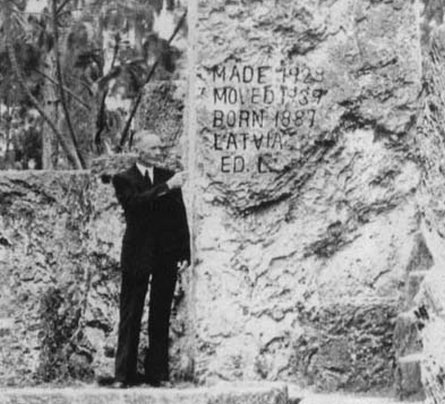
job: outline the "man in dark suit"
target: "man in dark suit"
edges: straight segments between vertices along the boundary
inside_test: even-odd
[[[168,338],[171,307],[178,271],[187,266],[190,261],[190,245],[188,224],[181,189],[185,181],[185,172],[176,173],[156,166],[162,155],[161,142],[158,136],[146,131],[140,131],[134,136],[133,149],[138,153],[138,160],[131,168],[114,176],[113,183],[117,197],[124,211],[126,225],[121,254],[122,282],[120,298],[120,317],[118,343],[115,366],[115,378],[114,387],[121,388],[145,382],[157,387],[168,378]],[[137,359],[141,319],[149,281],[150,281],[149,321],[148,327],[149,347],[144,363],[145,375],[142,380],[137,373]]]

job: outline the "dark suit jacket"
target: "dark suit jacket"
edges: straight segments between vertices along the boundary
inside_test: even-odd
[[[174,173],[168,170],[154,167],[154,183],[152,187],[146,187],[143,177],[135,164],[131,168],[114,176],[113,183],[118,200],[123,208],[126,222],[126,228],[123,241],[121,259],[122,269],[136,275],[146,274],[152,271],[154,265],[168,258],[178,261],[186,260],[190,262],[190,239],[185,207],[180,189],[169,190],[166,182]]]

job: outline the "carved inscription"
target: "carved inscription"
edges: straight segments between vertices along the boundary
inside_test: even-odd
[[[211,85],[211,89],[205,89],[207,94],[208,108],[211,114],[211,126],[213,139],[212,146],[213,150],[218,153],[219,169],[222,173],[246,173],[250,172],[265,173],[270,172],[262,162],[263,152],[281,153],[288,145],[289,139],[303,133],[307,136],[316,123],[318,108],[328,91],[324,88],[325,72],[323,68],[315,68],[304,65],[286,66],[283,62],[278,66],[265,65],[255,66],[243,64],[225,64],[216,66],[208,72]]]

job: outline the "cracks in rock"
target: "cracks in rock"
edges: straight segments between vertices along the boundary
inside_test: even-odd
[[[286,261],[292,258],[297,254],[297,249],[286,254],[282,254],[277,256],[272,257],[269,262],[269,265],[272,265],[274,262],[279,261]]]
[[[95,320],[86,321],[84,324],[84,328],[88,327],[98,329],[102,331],[106,334],[109,334],[112,330],[112,326],[109,324],[105,323],[102,321],[98,319],[93,319]]]
[[[347,374],[347,370],[334,365],[329,365],[324,367],[327,371],[340,374]]]
[[[260,202],[254,205],[252,205],[244,209],[240,210],[241,215],[244,216],[250,215],[255,213],[259,213],[265,210],[286,200],[293,195],[289,192],[287,192],[277,196],[276,198],[267,200],[260,201]]]
[[[325,258],[326,259],[331,257],[348,244],[353,243],[351,242],[355,239],[353,238],[349,240],[345,237],[351,230],[347,224],[343,224],[339,221],[330,224],[327,228],[327,235],[323,238],[316,241],[307,246],[304,251],[303,258],[306,258],[312,255],[315,255],[321,258]]]
[[[262,355],[269,352],[273,352],[273,348],[272,350],[274,344],[278,344],[289,345],[289,337],[284,335],[280,335],[282,336],[276,336],[272,338],[263,345],[260,349],[259,354]]]
[[[291,58],[297,55],[305,55],[309,52],[314,50],[321,43],[327,39],[328,35],[326,32],[326,26],[325,26],[312,29],[310,29],[301,34],[296,38],[296,42],[287,52],[287,57]]]
[[[360,107],[364,98],[363,94],[359,97],[342,101],[338,103],[338,105],[345,108],[345,112],[339,117],[339,123],[334,131],[342,132],[360,129],[365,129],[376,126],[376,118],[368,118],[364,116],[360,111]]]
[[[338,130],[337,130],[330,133],[330,138],[323,138],[318,139],[304,151],[304,155],[309,156],[305,164],[311,164],[317,168],[303,174],[295,179],[288,179],[288,182],[294,182],[290,186],[292,190],[292,198],[290,199],[288,209],[284,219],[286,223],[290,223],[294,218],[293,212],[296,210],[296,206],[299,200],[299,195],[304,186],[314,177],[319,169],[324,167],[320,164],[328,153],[334,150],[334,148],[338,143]],[[298,161],[297,164],[290,164],[288,170],[291,173],[300,168]],[[284,172],[279,176],[284,176]]]
[[[34,184],[30,184],[30,183],[24,180],[11,178],[9,181],[13,186],[15,185],[25,190],[33,192],[36,196],[42,196],[44,200],[43,202],[48,203],[52,203],[57,202],[56,198],[55,198],[47,193],[44,189]],[[25,195],[25,193],[21,191],[21,195]],[[19,196],[20,195],[20,191],[15,192],[19,192]]]
[[[388,60],[381,60],[374,64],[373,63],[372,65],[370,61],[366,61],[361,68],[357,69],[355,73],[356,78],[358,78],[364,75],[370,74],[372,71],[396,65],[400,59],[396,56],[394,56]]]
[[[0,245],[1,245],[5,247],[11,247],[12,245],[11,241],[6,237],[0,234]]]
[[[391,269],[387,269],[380,271],[372,280],[370,283],[373,288],[375,288],[375,285],[378,280],[383,276],[386,274],[391,272]]]
[[[374,186],[387,186],[389,183],[394,181],[396,177],[400,175],[401,171],[399,167],[398,169],[391,169],[381,172],[378,173],[377,176],[372,179],[369,183],[369,185]]]
[[[383,201],[378,201],[369,205],[358,206],[358,208],[354,209],[354,214],[355,212],[357,222],[360,224],[370,223],[372,217],[378,216],[384,213],[386,213],[398,207],[403,199],[402,197],[396,197],[392,200],[387,202]]]

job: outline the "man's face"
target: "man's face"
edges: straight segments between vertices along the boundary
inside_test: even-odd
[[[138,160],[143,164],[147,166],[152,166],[161,161],[162,153],[162,144],[160,139],[157,135],[153,134],[143,134],[136,137],[135,142],[133,148],[138,155]]]

